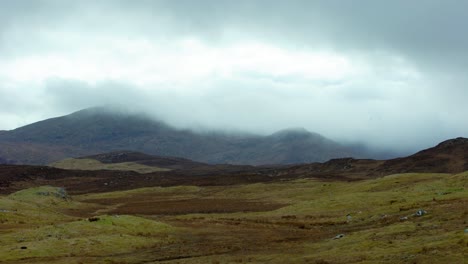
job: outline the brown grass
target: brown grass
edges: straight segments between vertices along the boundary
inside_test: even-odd
[[[76,159],[70,158],[50,164],[51,168],[52,167],[63,169],[78,170],[107,170],[130,171],[134,171],[140,173],[148,173],[166,171],[170,171],[170,169],[162,168],[151,166],[141,164],[133,162],[113,163],[103,163],[99,161],[91,159]]]
[[[3,248],[11,251],[0,252],[11,259],[11,263],[49,262],[88,263],[333,263],[463,263],[467,244],[464,230],[467,226],[468,212],[466,205],[468,201],[468,173],[455,175],[445,174],[400,174],[373,180],[350,182],[321,181],[312,179],[227,186],[204,186],[156,187],[105,193],[93,193],[74,196],[73,201],[66,204],[39,203],[40,208],[35,208],[31,201],[35,201],[34,191],[22,193],[17,200],[0,203],[1,207],[17,206],[20,200],[25,209],[12,215],[5,224],[16,223],[2,231]],[[104,221],[92,222],[80,221],[63,213],[64,209],[80,211],[83,217],[96,216],[103,217]],[[21,251],[18,247],[24,244],[16,240],[25,236],[28,249],[41,249],[37,251]],[[165,227],[164,232],[152,232],[142,225]],[[141,217],[127,217],[101,216],[105,214],[135,214]],[[47,234],[59,234],[62,241],[48,240]],[[419,209],[427,210],[428,214],[418,218],[413,215]],[[73,242],[82,249],[78,254],[74,249]],[[346,234],[342,239],[331,239],[338,234]],[[49,214],[39,214],[46,210]]]

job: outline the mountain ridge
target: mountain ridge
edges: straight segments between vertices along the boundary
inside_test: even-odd
[[[235,165],[212,165],[200,163],[181,158],[154,156],[143,153],[124,151],[104,153],[97,155],[80,157],[74,160],[95,160],[110,164],[114,163],[119,164],[131,162],[169,170],[159,170],[143,172],[136,172],[128,167],[121,167],[117,170],[110,170],[105,166],[97,170],[90,170],[87,166],[81,167],[65,166],[60,169],[48,166],[14,165],[0,165],[0,193],[12,191],[19,186],[31,184],[38,181],[42,184],[46,182],[52,184],[57,181],[69,188],[76,188],[82,190],[107,191],[111,188],[118,190],[123,190],[140,187],[189,185],[204,186],[233,185],[249,183],[267,182],[297,179],[319,179],[325,181],[344,181],[349,182],[379,178],[389,175],[411,173],[442,173],[447,176],[468,171],[468,139],[458,138],[445,141],[437,146],[420,151],[410,156],[387,160],[343,158],[333,159],[326,162],[295,165],[257,166]],[[447,154],[447,146],[452,146]]]
[[[153,155],[170,156],[185,158],[199,162],[214,164],[226,163],[233,164],[259,165],[272,164],[292,164],[324,161],[334,158],[361,155],[349,148],[315,133],[310,132],[304,129],[285,129],[267,136],[244,134],[231,134],[220,132],[212,132],[206,133],[174,128],[161,121],[153,120],[146,116],[112,111],[105,108],[91,108],[78,111],[68,115],[44,120],[9,131],[0,134],[0,157],[13,163],[38,164],[47,164],[65,158],[83,156],[115,151],[124,149],[146,153]]]

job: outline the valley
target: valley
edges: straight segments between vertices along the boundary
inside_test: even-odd
[[[46,166],[0,165],[0,254],[3,263],[271,263],[461,263],[466,260],[468,208],[468,174],[464,169],[467,161],[464,157],[467,147],[466,140],[460,138],[447,141],[408,157],[385,161],[349,159],[337,159],[322,163],[274,166],[210,165],[179,158],[155,156],[134,152],[114,152],[65,160]]]
[[[0,264],[234,264],[239,263],[308,264],[468,264],[468,33],[468,1],[355,1],[303,0],[281,1],[247,0],[236,1],[222,0],[79,0],[0,0]]]

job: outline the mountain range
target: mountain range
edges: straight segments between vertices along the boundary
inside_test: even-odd
[[[255,165],[278,164],[294,164],[316,162],[323,162],[333,158],[367,156],[363,151],[335,142],[320,135],[303,129],[287,129],[266,136],[247,134],[233,134],[221,132],[197,132],[186,129],[177,129],[161,121],[140,115],[113,111],[107,108],[97,108],[85,109],[65,116],[49,119],[28,125],[9,131],[0,131],[0,163],[21,164],[48,164],[65,158],[83,156],[123,150],[137,151],[154,155],[179,157],[212,164],[240,164]]]
[[[410,156],[387,160],[358,159],[348,158],[332,159],[323,163],[315,163],[292,165],[256,166],[238,165],[212,165],[179,158],[158,156],[129,151],[117,151],[113,152],[62,160],[46,166],[16,165],[0,164],[0,194],[40,185],[63,186],[77,193],[104,192],[155,186],[222,186],[254,183],[277,182],[311,178],[327,182],[342,181],[351,182],[378,178],[389,175],[409,173],[418,179],[417,173],[448,173],[436,177],[446,177],[450,184],[450,175],[468,171],[468,138],[455,138],[443,142],[431,148],[423,150]],[[452,190],[443,190],[442,195],[450,193]],[[427,187],[424,179],[419,178],[423,185]],[[391,179],[386,182],[399,183]]]
[[[461,137],[444,141],[433,147],[418,152],[410,156],[384,160],[344,158],[332,159],[327,161],[293,165],[252,166],[226,165],[211,165],[180,158],[155,156],[137,152],[123,151],[114,152],[62,160],[50,166],[66,169],[78,169],[86,170],[86,161],[93,160],[105,164],[119,164],[130,162],[146,166],[175,170],[179,174],[220,174],[224,172],[232,173],[237,172],[253,172],[276,177],[282,175],[298,177],[306,176],[311,177],[327,177],[334,176],[363,179],[401,173],[460,173],[468,170],[468,139]],[[76,163],[77,167],[71,168],[70,161]]]

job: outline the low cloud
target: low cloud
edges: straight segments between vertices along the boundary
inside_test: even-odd
[[[285,2],[243,1],[79,1],[71,3],[49,0],[33,1],[0,1],[0,129],[10,129],[46,118],[65,114],[88,107],[103,105],[120,105],[135,111],[146,112],[175,126],[244,131],[266,134],[288,127],[303,127],[337,140],[363,143],[408,153],[452,137],[468,135],[468,123],[464,121],[468,106],[465,102],[468,97],[468,36],[461,33],[468,22],[464,12],[468,4],[459,1],[391,2],[361,1],[357,4],[340,1],[291,1]]]

